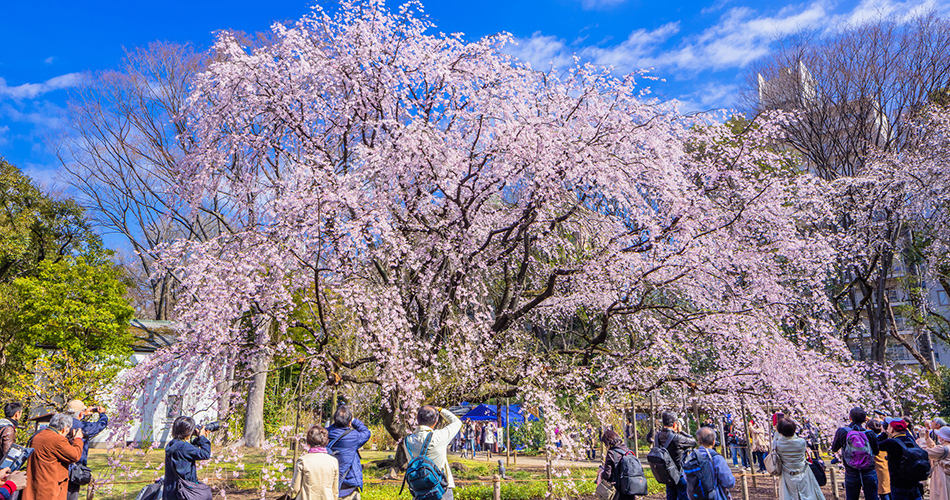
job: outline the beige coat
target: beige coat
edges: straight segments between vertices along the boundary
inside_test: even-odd
[[[917,444],[929,454],[932,469],[930,479],[930,500],[950,500],[950,478],[947,477],[950,472],[950,443],[935,444],[927,432],[922,432],[923,436],[917,439]]]
[[[790,438],[779,435],[775,441],[775,452],[781,464],[782,473],[780,478],[779,493],[779,500],[826,500],[814,476],[806,462],[807,448],[805,440],[798,436]]]
[[[339,492],[339,465],[337,459],[325,453],[307,453],[300,457],[295,465],[291,485],[291,496],[298,500],[337,500]]]

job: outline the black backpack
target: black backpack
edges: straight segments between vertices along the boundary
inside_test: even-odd
[[[931,467],[928,454],[926,451],[914,444],[909,448],[902,439],[896,438],[894,440],[902,447],[903,453],[898,468],[901,477],[906,478],[913,482],[919,482],[927,480],[931,471]]]
[[[648,494],[647,480],[641,464],[639,460],[632,451],[628,450],[625,453],[618,449],[616,453],[622,453],[613,472],[613,482],[618,493],[624,497],[635,496],[644,496]]]
[[[653,473],[654,477],[659,483],[669,485],[674,485],[678,483],[681,476],[679,465],[674,462],[668,450],[674,436],[673,432],[669,430],[667,440],[663,446],[659,446],[659,432],[656,438],[657,440],[654,447],[646,457]]]
[[[716,500],[717,496],[718,480],[713,462],[713,458],[717,453],[704,448],[701,450],[696,450],[690,453],[684,462],[684,474],[686,478],[687,488],[687,496],[689,500]],[[706,453],[699,453],[703,451]]]

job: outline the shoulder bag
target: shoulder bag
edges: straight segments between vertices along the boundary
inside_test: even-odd
[[[776,451],[775,441],[773,440],[770,445],[768,453],[764,459],[764,464],[767,472],[772,476],[778,476],[782,474],[781,462]]]
[[[177,492],[179,500],[212,500],[213,496],[210,486],[200,482],[191,482],[179,477],[177,483]]]

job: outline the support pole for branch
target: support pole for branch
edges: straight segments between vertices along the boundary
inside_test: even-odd
[[[506,468],[510,467],[511,451],[511,447],[510,432],[511,428],[510,423],[511,423],[510,414],[510,398],[506,398],[506,413],[505,432],[506,446],[505,444],[506,454]]]
[[[635,404],[633,407],[632,423],[633,429],[633,445],[635,457],[639,459],[639,440],[637,422],[637,409]]]
[[[745,430],[746,439],[747,443],[745,451],[746,456],[745,457],[749,467],[752,468],[752,462],[751,464],[752,454],[751,429],[750,430],[749,420],[743,398],[741,403],[742,419],[742,423]],[[757,488],[756,476],[753,474],[752,480],[753,488]]]
[[[300,422],[300,416],[302,404],[302,382],[304,371],[302,364],[300,368],[300,373],[298,377],[297,394],[297,400],[294,433],[293,433],[295,441],[294,446],[293,464],[295,465],[299,456],[300,442],[296,438],[299,432]]]
[[[832,487],[832,495],[834,500],[840,500],[840,495],[837,478],[836,467],[833,466],[829,467],[830,476],[830,480]]]
[[[550,450],[546,448],[546,474],[548,485],[548,491],[549,495],[553,495],[554,489],[551,458]]]
[[[741,476],[741,490],[742,500],[749,500],[749,491],[748,476],[744,471]]]

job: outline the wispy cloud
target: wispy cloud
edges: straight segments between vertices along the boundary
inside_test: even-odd
[[[47,58],[43,61],[48,65],[51,65],[53,62],[55,58],[56,57],[51,56]]]
[[[595,9],[599,9],[613,7],[619,5],[625,2],[627,0],[581,0],[582,8],[590,10]]]
[[[950,10],[950,3],[945,0],[927,0],[923,2],[912,0],[863,0],[846,12],[835,12],[834,4],[826,0],[815,0],[809,3],[790,5],[768,14],[750,7],[734,7],[723,12],[715,23],[698,33],[680,36],[680,23],[669,23],[653,30],[639,29],[634,31],[622,42],[611,45],[581,45],[537,32],[530,37],[519,40],[521,49],[512,50],[512,54],[532,63],[535,67],[546,68],[553,62],[555,66],[568,66],[575,56],[584,61],[615,68],[619,73],[654,67],[658,73],[685,78],[693,77],[702,72],[741,68],[769,53],[772,44],[776,40],[803,30],[837,30],[849,24],[856,24],[879,18],[904,19],[931,9]],[[714,7],[703,11],[704,16],[725,8],[729,0],[718,0]]]
[[[27,83],[16,86],[9,86],[4,78],[0,78],[0,98],[11,98],[16,100],[29,99],[33,99],[51,91],[69,88],[77,86],[81,83],[82,77],[81,73],[68,73],[63,75],[57,76],[41,83]]]

